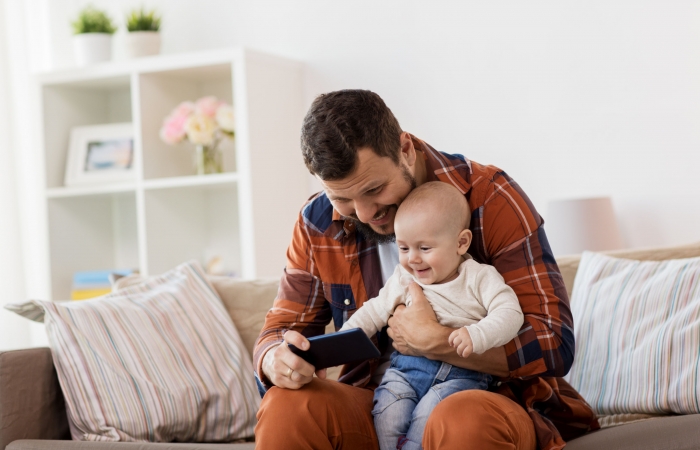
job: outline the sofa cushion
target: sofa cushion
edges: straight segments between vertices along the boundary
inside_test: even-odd
[[[255,342],[264,324],[266,314],[272,306],[278,290],[279,279],[271,279],[240,280],[219,276],[209,276],[210,281],[218,293],[225,307],[237,328],[248,352],[252,355]]]
[[[584,253],[578,271],[571,303],[576,329],[577,350],[573,366],[566,378],[591,405],[598,414],[653,414],[674,413],[685,414],[700,413],[700,369],[700,258],[660,261],[638,261],[623,259],[592,253]]]
[[[695,450],[700,442],[700,413],[691,415],[662,417],[617,427],[609,428],[594,432],[568,442],[564,450],[599,450],[604,449],[627,450]]]
[[[25,316],[38,318],[43,312],[56,367],[66,401],[73,439],[79,440],[132,441],[228,442],[253,435],[255,416],[260,400],[254,383],[252,362],[229,316],[198,263],[192,261],[140,284],[93,300],[63,303],[36,301],[8,308]]]

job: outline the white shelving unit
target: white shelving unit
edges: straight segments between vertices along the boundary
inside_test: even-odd
[[[159,274],[186,260],[197,259],[203,263],[213,256],[222,256],[225,268],[244,278],[280,275],[285,263],[286,250],[300,206],[308,196],[308,176],[299,151],[299,133],[303,115],[301,63],[244,49],[229,50],[144,58],[131,61],[102,64],[83,69],[41,74],[38,83],[43,134],[40,164],[45,172],[46,231],[49,241],[44,267],[48,267],[46,296],[56,301],[69,298],[73,274],[77,271],[134,268],[146,275]],[[136,178],[133,182],[73,187],[63,186],[71,127],[122,122],[133,122]],[[194,176],[192,143],[170,146],[160,140],[159,132],[163,119],[182,101],[213,95],[234,105],[236,138],[223,144],[224,174]]]

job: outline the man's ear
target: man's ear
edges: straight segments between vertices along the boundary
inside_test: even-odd
[[[408,132],[402,132],[400,135],[400,144],[401,158],[406,161],[409,167],[413,167],[416,161],[416,151],[414,147],[413,142]]]
[[[465,229],[460,232],[458,239],[458,253],[463,256],[467,251],[470,245],[472,238],[472,233],[469,229]]]

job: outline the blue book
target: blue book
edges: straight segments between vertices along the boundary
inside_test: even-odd
[[[73,288],[79,288],[82,286],[92,288],[99,286],[110,286],[109,275],[115,273],[123,276],[127,276],[135,272],[131,269],[117,269],[113,270],[87,271],[76,272],[73,276]]]

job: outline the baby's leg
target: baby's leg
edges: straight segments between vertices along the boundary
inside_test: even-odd
[[[431,387],[424,397],[420,399],[412,414],[410,426],[406,434],[407,442],[403,445],[402,450],[418,450],[422,449],[422,439],[424,431],[428,418],[439,402],[450,395],[464,390],[475,389],[485,389],[489,386],[487,382],[479,381],[469,378],[464,379],[451,379],[435,385]]]
[[[374,393],[374,407],[372,412],[379,444],[381,450],[395,450],[399,437],[406,435],[410,424],[413,411],[418,401],[417,394],[402,374],[398,370],[390,368],[385,373],[381,383]]]

